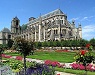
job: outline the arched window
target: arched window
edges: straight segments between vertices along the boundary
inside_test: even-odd
[[[56,34],[58,34],[58,30],[56,30]]]

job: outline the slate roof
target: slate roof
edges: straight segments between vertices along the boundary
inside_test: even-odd
[[[23,24],[21,27],[21,30],[23,30],[27,29],[27,24]]]
[[[11,33],[9,29],[7,28],[5,28],[0,32]]]
[[[40,17],[43,19],[47,18],[51,16],[58,15],[60,14],[65,15],[60,9],[57,9],[51,12],[41,16],[33,20],[26,24],[30,24],[36,22],[40,20]]]

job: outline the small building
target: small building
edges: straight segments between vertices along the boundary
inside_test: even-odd
[[[0,44],[7,44],[9,39],[11,39],[11,33],[9,29],[8,28],[4,28],[4,29],[0,31]]]

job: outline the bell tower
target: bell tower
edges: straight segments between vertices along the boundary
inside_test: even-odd
[[[20,20],[16,17],[14,17],[11,22],[11,30],[12,38],[14,37],[12,36],[18,35],[16,34],[20,33]]]

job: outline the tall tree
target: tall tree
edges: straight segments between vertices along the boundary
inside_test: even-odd
[[[94,38],[90,40],[90,43],[93,47],[95,51],[95,39]]]
[[[11,48],[13,44],[13,40],[11,39],[9,39],[8,42],[8,47]]]
[[[17,48],[16,49],[23,55],[24,61],[24,75],[26,75],[26,56],[27,56],[32,52],[34,51],[33,45],[34,45],[32,41],[28,41],[20,37],[17,37],[14,42],[14,44],[15,44]]]

